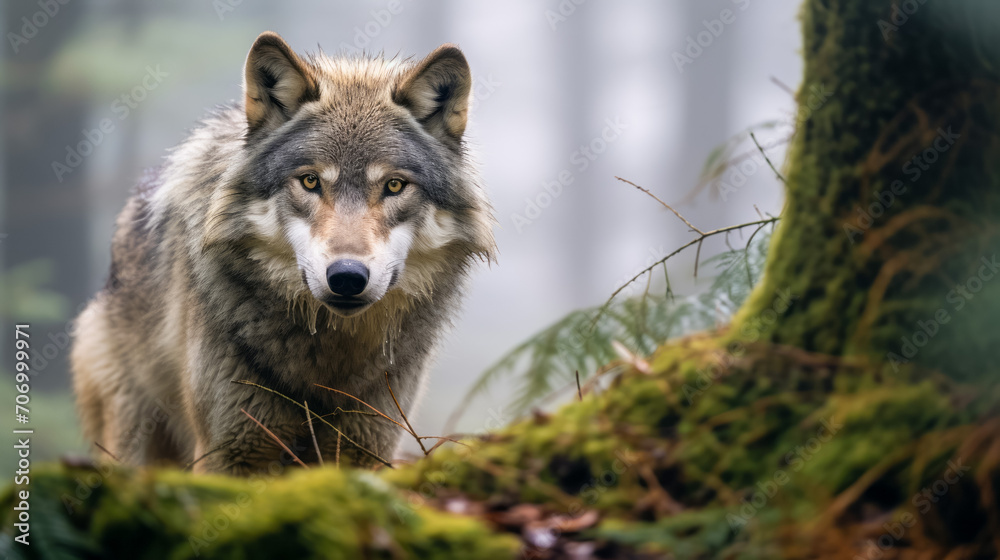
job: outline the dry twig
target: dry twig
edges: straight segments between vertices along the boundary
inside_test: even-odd
[[[299,464],[304,468],[309,469],[308,465],[303,462],[270,430],[241,407],[241,411],[268,434],[275,441]]]
[[[752,131],[749,135],[752,140],[772,170],[780,181],[787,184],[786,180],[783,176],[777,169],[767,155],[763,148],[757,140],[754,133]]]
[[[685,218],[677,211],[655,195],[649,190],[642,187],[626,179],[616,176],[615,178],[620,181],[629,184],[650,196],[651,197],[673,213],[694,231],[704,236],[704,232],[695,227],[692,223]]]
[[[377,454],[361,445],[342,433],[342,431],[317,413],[310,411],[309,414],[313,417],[319,420],[338,433],[338,438],[342,437],[349,443],[353,445],[362,452],[388,467],[393,469],[393,465],[388,461],[384,459]],[[306,408],[301,403],[279,392],[251,381],[241,380],[234,380],[233,382],[258,388],[275,394],[302,408]]]
[[[321,467],[324,466],[324,462],[322,456],[315,433],[312,418],[310,415],[307,401],[304,401],[305,410],[310,431],[311,436],[313,441],[317,456],[318,461]]]
[[[764,225],[777,222],[780,218],[778,216],[763,220],[759,220],[721,228],[703,233],[701,236],[683,245],[674,251],[640,271],[616,290],[610,296],[598,311],[591,323],[591,328],[595,327],[597,322],[604,314],[614,299],[624,290],[630,285],[641,277],[691,246],[699,245],[706,239],[713,236],[734,231],[740,230],[744,228]]]
[[[428,451],[422,443],[422,438],[416,435],[416,433],[395,396],[390,384],[388,372],[386,370],[385,375],[386,384],[390,394],[401,416],[409,429],[409,433],[415,438],[425,456],[428,455]]]
[[[121,463],[120,459],[113,454],[107,449],[102,445],[96,441],[95,440],[94,444],[97,448],[109,456],[117,462]]]

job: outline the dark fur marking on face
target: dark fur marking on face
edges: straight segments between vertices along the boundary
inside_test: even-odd
[[[398,208],[394,212],[392,202],[388,201],[385,202],[385,227],[389,230],[401,224],[411,220],[425,212],[429,203],[424,196],[418,191],[407,196],[421,197],[415,202],[400,204]]]
[[[417,176],[415,181],[430,201],[440,208],[452,210],[459,210],[471,207],[471,203],[452,186],[456,181],[449,170],[454,168],[458,159],[453,153],[438,142],[417,131],[413,130],[405,123],[398,127],[395,142],[395,155],[401,163],[400,167],[412,169]]]
[[[291,210],[292,215],[302,218],[308,217],[311,213],[311,209],[307,203],[306,204],[302,198],[295,196],[288,196],[284,199]],[[309,193],[303,193],[311,196],[315,196],[315,194]]]
[[[315,139],[317,124],[313,118],[304,118],[291,124],[288,128],[272,138],[263,140],[257,152],[251,159],[251,164],[248,170],[248,178],[255,194],[264,198],[269,198],[282,188],[285,183],[296,169],[316,162],[320,155]]]

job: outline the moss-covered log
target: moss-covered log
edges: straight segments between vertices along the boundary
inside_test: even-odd
[[[0,552],[15,558],[405,558],[513,558],[844,559],[980,559],[1000,556],[1000,392],[991,321],[1000,314],[1000,278],[995,279],[1000,176],[1000,79],[1000,6],[984,0],[807,0],[804,10],[806,75],[800,99],[804,107],[787,168],[789,198],[763,283],[730,327],[665,344],[646,363],[635,363],[602,391],[592,391],[553,414],[539,414],[483,438],[440,448],[426,459],[374,474],[325,468],[249,481],[157,471],[52,466],[32,473],[32,548],[12,543],[18,495],[10,487],[0,498]]]
[[[736,319],[736,334],[771,308],[776,290],[789,290],[798,297],[795,306],[780,321],[764,324],[765,338],[774,342],[835,355],[868,355],[880,360],[913,361],[965,379],[983,375],[997,356],[996,317],[1000,316],[1000,142],[1000,4],[987,0],[808,0],[803,11],[805,74],[799,97],[801,117],[789,158],[787,201],[762,284]]]

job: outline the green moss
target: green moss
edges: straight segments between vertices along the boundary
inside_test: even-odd
[[[973,437],[995,420],[996,390],[955,383],[913,368],[897,375],[885,375],[889,368],[764,344],[748,345],[738,359],[719,365],[727,333],[695,336],[663,347],[653,359],[653,373],[629,371],[614,379],[608,388],[547,415],[535,415],[484,438],[439,448],[429,458],[376,473],[326,468],[252,480],[192,475],[173,471],[90,470],[48,467],[32,473],[32,504],[41,510],[32,538],[75,551],[99,550],[120,558],[175,558],[268,558],[279,552],[299,557],[391,557],[396,550],[423,557],[510,558],[517,545],[490,524],[437,512],[447,499],[456,498],[502,509],[518,504],[537,504],[542,511],[573,516],[597,511],[601,523],[569,538],[592,539],[633,551],[670,552],[678,557],[795,558],[782,551],[800,541],[821,540],[831,526],[850,526],[861,515],[893,516],[905,512],[914,493],[941,478],[951,460],[961,459],[982,474],[974,480],[988,482],[1000,467],[987,451],[996,431]],[[972,496],[988,491],[970,478]],[[987,441],[972,451],[961,449],[970,441]],[[29,558],[58,558],[39,549]],[[0,506],[10,512],[10,490]]]
[[[575,514],[594,508],[606,519],[593,534],[629,545],[665,546],[680,558],[690,551],[712,555],[738,554],[748,558],[777,558],[769,552],[782,541],[786,525],[819,518],[842,501],[850,506],[834,518],[847,524],[859,510],[866,508],[889,512],[906,507],[914,491],[941,476],[946,459],[955,459],[962,441],[983,419],[992,417],[996,394],[977,385],[956,385],[908,367],[907,372],[888,376],[889,367],[808,354],[784,347],[754,344],[730,366],[711,368],[728,336],[722,332],[717,338],[700,336],[664,347],[654,359],[654,375],[631,372],[616,380],[604,394],[573,403],[551,415],[528,419],[472,444],[471,448],[456,447],[384,476],[394,484],[419,491],[426,500],[461,494],[484,502],[503,496],[512,503],[531,502]],[[712,384],[696,393],[685,392],[708,372]],[[747,506],[765,495],[764,506]],[[983,469],[999,468],[986,460]],[[795,534],[811,535],[803,526]]]
[[[147,471],[74,469],[50,466],[33,473],[30,489],[32,507],[40,509],[32,519],[32,548],[16,548],[24,558],[81,557],[88,551],[101,551],[107,558],[234,558],[393,558],[401,554],[422,558],[512,558],[518,548],[511,537],[493,534],[477,520],[445,514],[430,508],[413,508],[408,499],[370,472],[341,472],[332,468],[297,471],[284,476],[249,481],[215,476],[199,476],[173,471]],[[6,545],[10,547],[10,513],[5,513]],[[5,512],[11,511],[12,497],[9,490],[2,500]]]

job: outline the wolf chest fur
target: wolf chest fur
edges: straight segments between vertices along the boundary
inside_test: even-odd
[[[290,458],[247,414],[268,428],[303,461],[318,460],[302,405],[309,402],[320,455],[366,464],[391,458],[402,431],[394,424],[356,411],[368,409],[352,398],[319,385],[345,392],[400,420],[388,384],[405,412],[412,413],[438,344],[457,311],[473,263],[494,258],[491,208],[467,151],[465,137],[471,82],[469,67],[459,48],[445,44],[420,61],[297,55],[277,34],[266,32],[254,42],[244,67],[244,101],[211,114],[156,170],[146,175],[118,218],[108,282],[78,318],[71,357],[74,387],[86,437],[128,464],[194,464],[195,470],[249,474]]]

